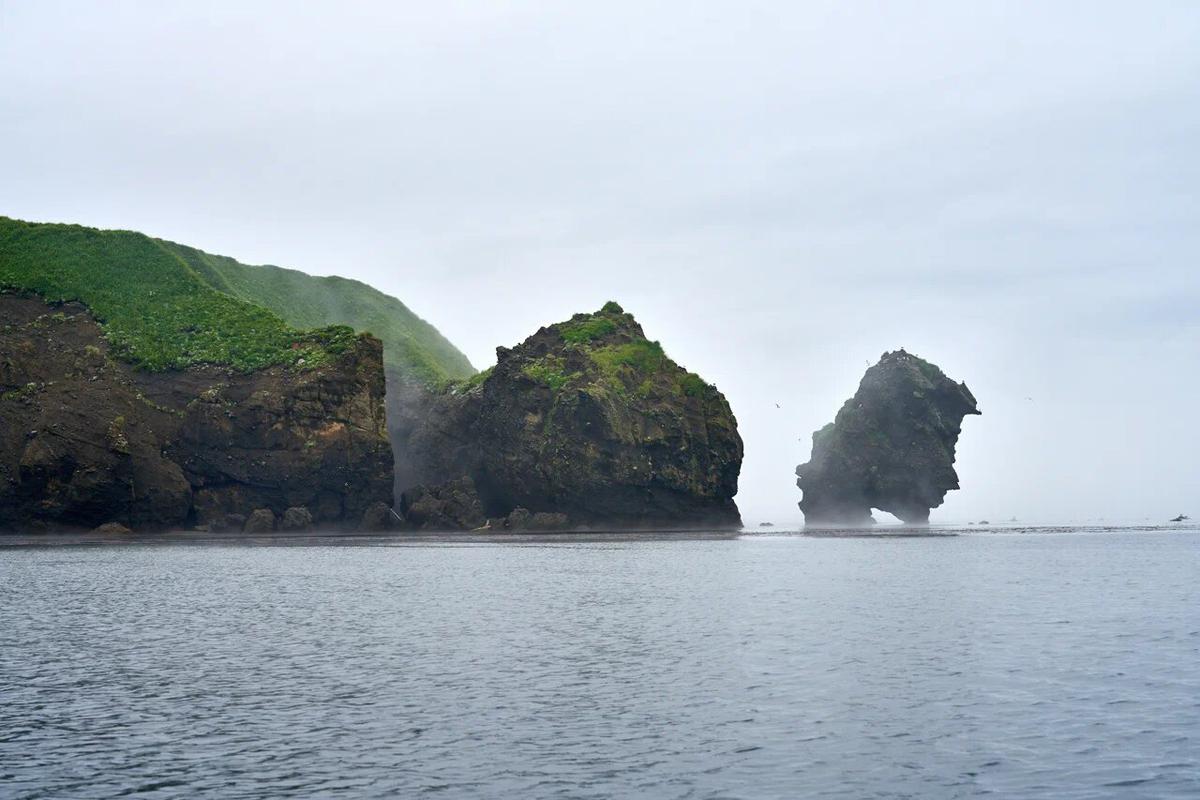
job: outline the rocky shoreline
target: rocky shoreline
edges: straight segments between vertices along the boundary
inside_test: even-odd
[[[94,531],[98,537],[181,530],[253,536],[329,530],[473,531],[482,535],[614,530],[734,530],[742,525],[736,500],[744,447],[732,409],[717,387],[681,366],[616,302],[544,327],[513,347],[498,347],[496,365],[477,374],[451,343],[397,300],[359,283],[321,279],[276,267],[254,267],[133,232],[0,219],[0,531]],[[953,466],[963,416],[980,413],[972,393],[928,362],[902,350],[884,354],[830,424],[813,434],[812,458],[796,470],[807,524],[870,525],[872,508],[887,511],[909,524],[922,524],[959,481]],[[368,325],[386,331],[388,346],[368,333]]]

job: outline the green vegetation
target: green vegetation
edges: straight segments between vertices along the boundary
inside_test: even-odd
[[[565,371],[562,359],[554,356],[549,356],[534,361],[523,367],[523,373],[530,378],[549,387],[551,391],[557,393],[575,374],[568,375]]]
[[[87,305],[100,321],[116,355],[153,371],[204,363],[225,364],[244,371],[277,364],[317,364],[348,343],[342,331],[300,332],[266,309],[246,303],[209,287],[189,267],[151,238],[127,231],[104,231],[68,225],[34,224],[0,218],[0,288],[31,291],[50,301],[77,300]]]
[[[207,363],[226,365],[245,371],[280,364],[314,367],[352,346],[356,331],[374,333],[385,342],[385,362],[425,381],[469,377],[474,371],[468,361],[430,325],[416,317],[399,301],[358,282],[339,278],[318,278],[276,267],[250,267],[230,259],[128,231],[105,231],[73,225],[27,223],[0,216],[0,289],[33,292],[49,301],[77,300],[87,305],[101,323],[115,355],[154,371]]]
[[[583,344],[595,340],[616,330],[617,324],[612,320],[605,317],[595,316],[580,322],[564,323],[560,330],[560,334],[564,342],[572,344]]]
[[[695,397],[703,395],[709,388],[709,384],[703,380],[697,373],[687,372],[679,379],[679,389],[686,395],[690,397]]]
[[[430,385],[465,379],[476,373],[465,356],[438,332],[436,328],[416,315],[399,300],[358,281],[335,276],[319,277],[275,266],[248,266],[228,257],[213,255],[183,245],[162,241],[161,245],[184,261],[211,286],[225,293],[269,309],[297,328],[312,328],[335,324],[348,325],[360,332],[369,332],[383,340],[385,364]]]
[[[482,385],[491,375],[494,370],[494,366],[478,372],[466,379],[447,381],[442,384],[443,389],[450,390],[457,392],[465,392],[470,391]]]
[[[25,385],[5,392],[0,394],[0,401],[20,400],[33,395],[37,393],[39,386],[35,383],[28,383]]]
[[[589,355],[606,374],[615,375],[623,367],[627,367],[636,372],[651,373],[659,370],[666,357],[660,342],[641,339],[632,342],[594,349]]]
[[[656,393],[693,398],[710,398],[716,394],[715,388],[695,373],[685,371],[667,356],[659,342],[645,339],[633,318],[614,302],[610,301],[594,314],[577,314],[570,320],[550,326],[550,331],[562,344],[556,348],[554,341],[541,340],[529,356],[523,356],[519,345],[515,356],[522,359],[521,371],[528,378],[551,389],[556,394],[571,382],[577,382],[582,390],[601,396],[652,398]],[[467,379],[442,382],[446,391],[464,394],[480,386],[494,373],[490,368]],[[552,348],[548,355],[542,347]],[[615,333],[620,336],[606,338]]]
[[[653,389],[655,376],[665,374],[671,379],[671,385],[674,390],[689,397],[701,397],[713,388],[697,374],[681,370],[665,353],[659,342],[642,339],[627,343],[598,348],[590,352],[590,356],[600,369],[609,384],[621,390],[630,385],[636,385],[636,391],[643,396],[648,396]]]

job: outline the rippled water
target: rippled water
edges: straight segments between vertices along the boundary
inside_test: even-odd
[[[370,797],[771,798],[832,797],[1195,798],[1200,792],[1200,532],[1107,533],[864,540],[767,535],[727,539],[656,539],[491,543],[371,541],[302,547],[190,546],[0,548],[0,797]]]

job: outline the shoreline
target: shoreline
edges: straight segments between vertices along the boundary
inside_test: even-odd
[[[89,532],[37,533],[0,532],[0,549],[73,547],[170,546],[239,546],[252,547],[291,546],[354,546],[567,544],[666,541],[730,541],[740,539],[801,538],[818,539],[946,539],[972,535],[1056,535],[1122,533],[1198,533],[1200,526],[1166,524],[1162,525],[1069,525],[972,527],[954,526],[925,529],[896,527],[892,529],[867,528],[759,529],[722,530],[700,529],[648,530],[598,530],[567,532],[531,532],[497,533],[456,531],[434,532],[344,532],[334,531],[278,532],[260,534],[172,531],[157,533],[106,534]]]

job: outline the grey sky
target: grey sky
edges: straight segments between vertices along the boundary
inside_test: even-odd
[[[967,419],[958,462],[964,491],[952,493],[933,519],[1163,519],[1181,511],[1200,514],[1200,429],[1194,419],[1200,390],[1200,5],[1192,2],[664,3],[328,3],[64,3],[0,1],[0,214],[135,229],[250,261],[360,278],[396,295],[436,325],[480,367],[540,326],[616,298],[680,362],[718,384],[732,402],[747,446],[739,502],[748,521],[797,522],[794,464],[807,459],[811,431],[827,422],[882,351],[902,346],[937,363],[974,390],[985,416]]]

